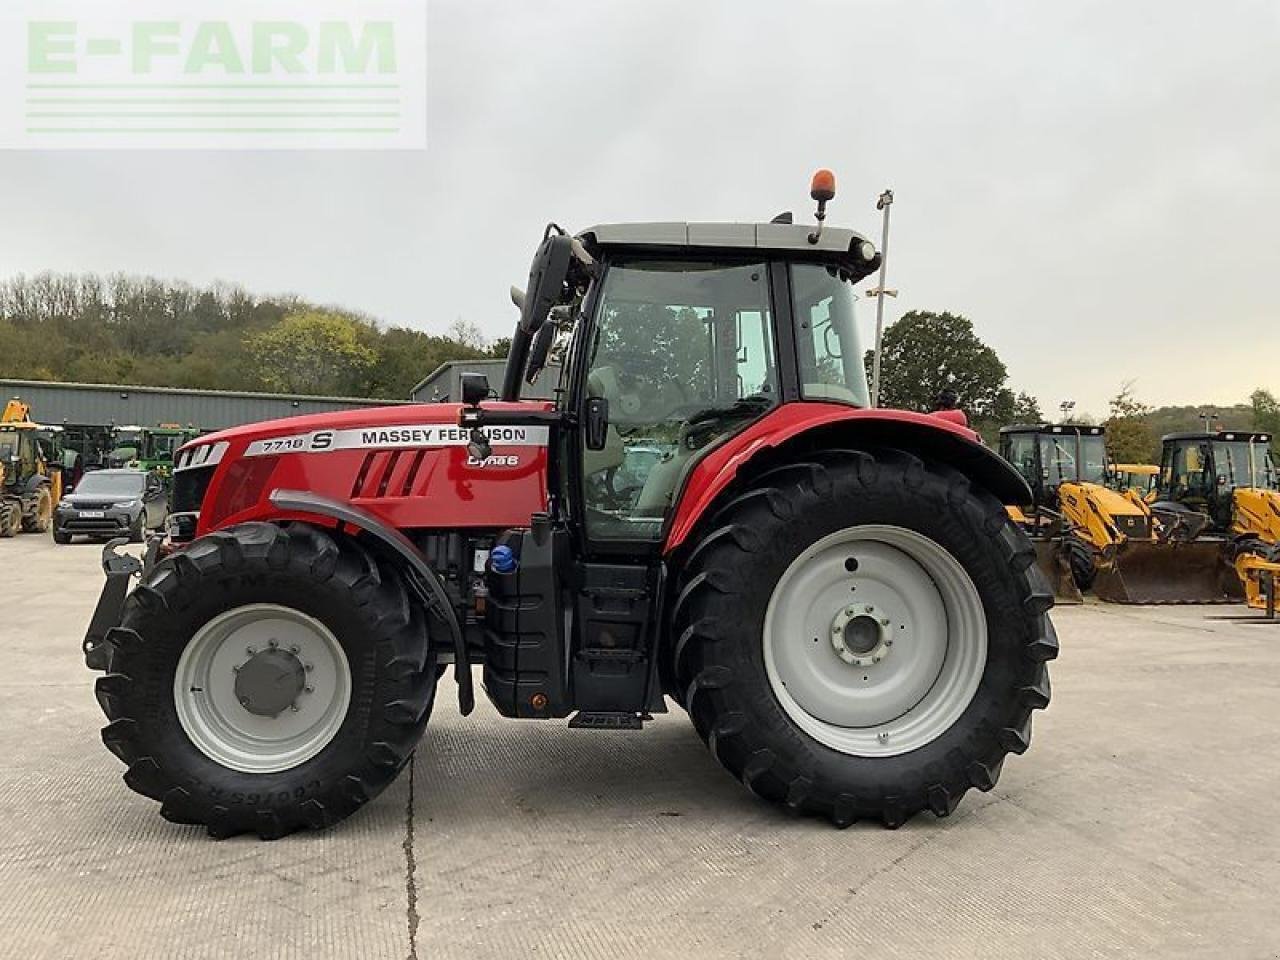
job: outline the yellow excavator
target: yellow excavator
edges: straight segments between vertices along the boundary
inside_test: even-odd
[[[1000,453],[1024,476],[1032,490],[1033,502],[1022,509],[1009,508],[1010,516],[1023,527],[1035,544],[1038,564],[1053,586],[1058,602],[1080,602],[1083,591],[1092,589],[1105,599],[1122,599],[1123,583],[1116,578],[1117,559],[1135,544],[1155,543],[1157,532],[1152,515],[1142,498],[1109,488],[1115,477],[1107,459],[1104,427],[1071,423],[1022,425],[1003,428],[1000,434]]]
[[[1108,485],[1118,492],[1150,504],[1156,498],[1157,480],[1160,468],[1153,464],[1116,463],[1112,465]]]
[[[17,399],[11,399],[0,414],[0,537],[11,537],[20,532],[48,532],[52,521],[53,509],[62,497],[61,468],[48,462],[37,435],[40,426],[31,419],[29,406]]]
[[[1280,573],[1280,478],[1270,447],[1272,436],[1263,432],[1218,430],[1220,431],[1171,434],[1162,438],[1162,458],[1153,513],[1176,535],[1194,541],[1213,554],[1227,584],[1226,594],[1275,615],[1277,577]]]

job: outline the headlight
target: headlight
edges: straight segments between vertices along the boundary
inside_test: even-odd
[[[135,499],[119,502],[113,504],[113,508],[120,509],[131,509],[140,505],[140,500]]]

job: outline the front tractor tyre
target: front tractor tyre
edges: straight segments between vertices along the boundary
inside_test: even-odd
[[[161,803],[161,815],[173,822],[204,825],[217,838],[250,831],[270,840],[304,827],[322,828],[345,818],[384,789],[408,762],[432,709],[437,677],[423,612],[411,602],[397,572],[352,541],[303,524],[249,523],[208,535],[158,565],[127,598],[122,624],[108,634],[108,673],[97,681],[96,696],[110,722],[101,732],[106,746],[128,766],[124,781],[134,790]]]
[[[674,611],[673,674],[694,725],[717,759],[754,793],[799,813],[822,815],[841,827],[864,818],[895,828],[923,809],[949,816],[969,788],[992,789],[1006,755],[1028,749],[1032,710],[1045,708],[1051,695],[1046,662],[1057,654],[1057,638],[1047,615],[1053,597],[1035,565],[1035,550],[998,501],[949,467],[897,450],[823,452],[764,474],[713,516],[687,558]]]

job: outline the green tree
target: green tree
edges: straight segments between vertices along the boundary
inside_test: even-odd
[[[376,362],[377,354],[362,342],[362,323],[338,313],[310,310],[289,315],[272,328],[247,338],[246,345],[259,378],[274,390],[287,393],[342,394],[355,391],[361,378]]]
[[[967,318],[950,312],[910,311],[884,332],[880,405],[921,411],[928,410],[939,393],[946,388],[956,390],[961,406],[972,420],[996,422],[1011,414],[1016,397],[1004,390],[1008,371],[994,350],[979,339]],[[869,377],[874,351],[868,351],[865,358]]]
[[[1117,395],[1109,401],[1109,417],[1105,422],[1107,451],[1114,463],[1140,463],[1157,462],[1159,455],[1159,442],[1147,419],[1153,409],[1138,400],[1133,392],[1133,381],[1123,383]]]
[[[1268,390],[1259,387],[1250,396],[1250,402],[1253,412],[1253,425],[1255,430],[1270,433],[1272,437],[1272,451],[1280,457],[1280,401]]]

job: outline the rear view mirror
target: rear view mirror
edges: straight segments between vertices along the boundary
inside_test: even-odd
[[[572,256],[572,239],[565,235],[553,232],[543,241],[533,259],[526,293],[523,300],[520,322],[520,328],[529,335],[538,331],[545,321],[552,307],[559,303],[568,274]]]
[[[460,377],[460,385],[461,399],[463,404],[474,407],[489,397],[490,389],[486,375],[477,373],[463,373]]]
[[[588,450],[598,451],[605,449],[607,442],[607,433],[609,421],[608,400],[602,397],[589,397],[586,402],[584,425],[584,441]]]

